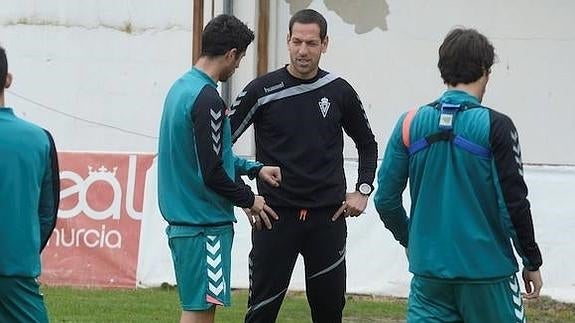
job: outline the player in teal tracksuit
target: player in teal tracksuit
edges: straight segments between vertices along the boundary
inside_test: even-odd
[[[11,108],[5,107],[4,88],[9,88],[12,78],[8,71],[8,66],[5,51],[0,47],[0,134],[0,322],[14,323],[49,322],[43,298],[36,280],[41,271],[40,254],[47,242],[55,226],[59,200],[59,176],[57,154],[51,135],[43,129],[16,116]]]
[[[516,275],[518,268],[513,251],[511,240],[522,259],[524,267],[523,276],[529,297],[537,297],[542,284],[539,269],[542,263],[541,255],[535,240],[526,185],[524,181],[520,149],[517,132],[510,118],[484,106],[481,102],[494,58],[494,49],[485,37],[473,29],[456,29],[449,33],[439,51],[439,69],[448,89],[437,101],[405,114],[399,120],[390,138],[378,176],[378,189],[374,198],[376,207],[384,224],[408,251],[409,269],[414,275],[411,286],[407,322],[524,322],[524,311]],[[409,178],[411,204],[409,219],[402,205],[402,195]]]
[[[232,224],[236,221],[233,210],[234,205],[251,210],[251,224],[257,228],[263,222],[270,227],[268,215],[277,216],[266,204],[262,196],[255,196],[249,187],[240,180],[239,175],[258,176],[271,185],[279,185],[280,175],[278,167],[265,167],[260,163],[247,161],[237,157],[232,153],[230,126],[227,110],[217,91],[217,81],[224,81],[230,77],[238,66],[248,46],[254,39],[253,32],[234,16],[220,15],[207,24],[202,35],[202,54],[193,68],[174,83],[166,97],[160,130],[158,161],[158,185],[159,205],[162,214],[169,224],[167,232],[172,253],[182,309],[181,322],[214,321],[215,305],[230,305],[230,263],[233,234]]]

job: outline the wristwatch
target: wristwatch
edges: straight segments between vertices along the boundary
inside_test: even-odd
[[[371,184],[365,183],[359,183],[356,188],[361,194],[369,196],[372,192],[373,191],[373,187]]]

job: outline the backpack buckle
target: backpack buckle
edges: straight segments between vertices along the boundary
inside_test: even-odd
[[[453,129],[453,122],[455,114],[460,110],[461,110],[461,105],[457,104],[458,105],[443,103],[441,106],[441,112],[439,120],[439,128],[444,131],[449,131]]]

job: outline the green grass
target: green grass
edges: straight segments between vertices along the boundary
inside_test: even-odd
[[[120,289],[83,289],[59,287],[42,287],[52,323],[53,322],[178,322],[180,313],[177,291],[171,287],[151,289],[126,290]],[[347,299],[344,315],[344,322],[404,322],[406,303],[406,299],[350,295]],[[528,321],[549,323],[556,322],[575,322],[575,304],[566,304],[557,302],[544,297],[536,301],[526,302]],[[307,301],[303,293],[289,293],[284,302],[277,322],[311,322]],[[216,322],[243,322],[243,316],[246,310],[247,294],[246,290],[234,291],[233,298],[233,306],[226,308],[218,308],[216,315]]]

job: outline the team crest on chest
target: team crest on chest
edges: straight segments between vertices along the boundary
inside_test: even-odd
[[[330,102],[329,101],[326,97],[323,97],[318,103],[321,112],[324,118],[325,118],[328,112],[330,106]]]

